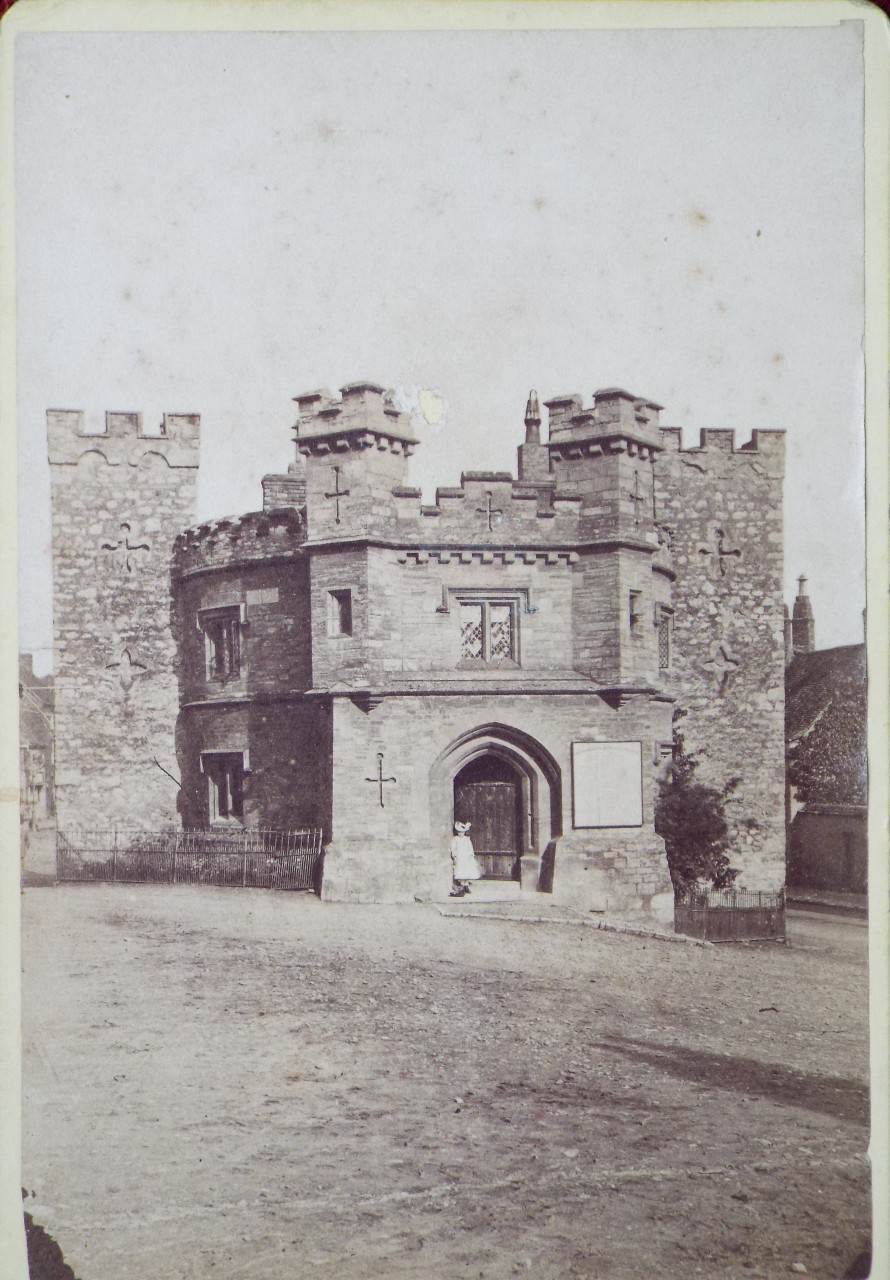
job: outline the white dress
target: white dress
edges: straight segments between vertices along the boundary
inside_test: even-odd
[[[470,837],[466,835],[454,835],[451,842],[451,856],[453,864],[453,876],[456,881],[465,880],[475,880],[480,878],[480,872]]]

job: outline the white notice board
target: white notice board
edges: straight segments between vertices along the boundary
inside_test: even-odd
[[[642,744],[637,742],[572,742],[573,828],[583,828],[629,826],[638,827],[642,825]]]

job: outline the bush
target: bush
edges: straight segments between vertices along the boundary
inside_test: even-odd
[[[673,736],[673,757],[665,776],[660,780],[655,815],[655,830],[665,841],[668,864],[675,891],[681,892],[706,879],[715,888],[728,888],[740,872],[731,867],[726,851],[729,845],[728,828],[725,813],[725,802],[740,780],[733,778],[720,790],[695,781],[695,773],[700,763],[694,755],[686,752],[683,736],[674,724]],[[685,713],[675,713],[675,722]]]

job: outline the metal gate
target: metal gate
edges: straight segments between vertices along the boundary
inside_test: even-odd
[[[59,882],[186,883],[296,890],[318,890],[321,868],[322,832],[318,829],[283,831],[262,830],[218,831],[144,831],[118,828],[106,829],[71,829],[56,834],[56,877]]]

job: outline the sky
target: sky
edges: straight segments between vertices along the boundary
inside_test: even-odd
[[[735,428],[738,446],[756,429],[787,430],[786,599],[793,600],[797,575],[807,574],[820,648],[861,641],[864,600],[862,86],[861,24],[851,20],[834,27],[701,30],[19,35],[16,56],[16,222],[21,585],[20,642],[45,670],[52,641],[45,410],[80,407],[98,425],[106,409],[202,414],[198,520],[261,506],[260,477],[291,462],[295,394],[371,377],[414,407],[420,444],[411,477],[431,500],[435,485],[457,484],[461,470],[513,469],[530,388],[543,398],[617,385],[665,405],[662,423],[683,427],[687,446],[707,427]]]

